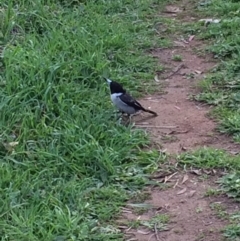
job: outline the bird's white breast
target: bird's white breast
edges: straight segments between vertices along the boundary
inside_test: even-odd
[[[111,99],[113,103],[119,110],[124,112],[128,114],[132,114],[136,113],[136,111],[133,107],[129,106],[125,103],[119,98],[122,94],[123,93],[115,93],[111,94]]]

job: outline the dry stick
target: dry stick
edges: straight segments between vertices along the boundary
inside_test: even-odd
[[[177,71],[175,71],[171,74],[164,79],[166,79],[170,78],[176,74],[178,72],[184,67],[186,66],[184,64],[180,64],[176,70]]]
[[[157,241],[160,241],[159,234],[158,236],[157,224],[155,224],[154,227],[155,234]]]
[[[134,125],[138,127],[151,128],[156,128],[165,129],[169,129],[178,128],[178,126],[156,126],[148,125],[144,125],[136,124],[138,125]]]
[[[155,234],[154,233],[149,237],[148,241],[150,241]]]

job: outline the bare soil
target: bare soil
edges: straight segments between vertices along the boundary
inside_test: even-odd
[[[135,214],[137,213],[130,209],[126,213],[126,209],[122,216],[123,220],[128,220],[130,224],[135,220],[142,221],[150,220],[155,216],[159,214],[166,214],[170,217],[170,221],[167,225],[167,230],[160,231],[147,229],[146,227],[142,225],[135,229],[130,227],[124,230],[126,236],[126,240],[152,241],[156,240],[173,241],[198,241],[202,240],[207,241],[218,241],[223,240],[221,232],[222,228],[229,222],[223,217],[217,215],[218,211],[215,207],[228,208],[228,212],[232,213],[238,211],[238,206],[235,204],[226,202],[226,198],[224,197],[217,198],[213,196],[206,196],[207,190],[217,187],[214,183],[216,177],[212,177],[208,179],[204,179],[200,180],[196,175],[188,173],[178,173],[169,181],[173,186],[164,190],[157,188],[150,190],[151,194],[151,199],[145,202],[154,206],[153,208],[141,215]],[[181,181],[188,179],[183,183]]]
[[[198,92],[198,83],[216,64],[210,56],[199,56],[196,50],[203,47],[203,43],[194,39],[188,42],[181,42],[173,36],[173,40],[176,46],[168,49],[156,49],[152,51],[153,56],[159,59],[160,64],[165,66],[166,71],[160,74],[156,80],[156,84],[164,86],[165,94],[155,94],[144,98],[140,101],[143,106],[152,110],[158,113],[158,117],[148,119],[147,114],[142,114],[134,118],[136,125],[146,129],[151,135],[153,142],[159,144],[164,151],[173,156],[182,152],[196,149],[205,146],[224,149],[232,153],[238,152],[239,146],[231,141],[231,139],[224,135],[220,135],[216,130],[216,123],[207,116],[212,107],[193,101],[190,97]],[[125,225],[126,221],[132,223],[137,220],[150,220],[157,214],[166,214],[170,216],[170,221],[167,226],[167,230],[160,232],[153,228],[147,228],[142,225],[134,228],[134,225],[128,225],[123,230],[126,235],[126,240],[132,241],[136,240],[143,241],[165,240],[166,241],[196,241],[200,240],[211,241],[217,241],[224,240],[221,231],[227,224],[227,220],[216,215],[216,211],[213,207],[215,203],[228,209],[230,213],[239,207],[224,197],[205,196],[208,190],[217,188],[216,180],[218,176],[211,175],[206,178],[193,174],[188,171],[178,171],[175,175],[168,180],[169,176],[164,178],[165,182],[171,186],[165,189],[158,187],[147,190],[150,194],[150,198],[145,202],[154,206],[141,215],[137,214],[134,210],[128,207],[124,210],[119,223]],[[181,11],[179,11],[182,21],[191,21],[190,17],[186,17]],[[182,56],[182,61],[174,61],[172,57],[176,55]],[[170,17],[177,16],[179,13],[164,13]],[[171,6],[170,11],[179,8],[181,3],[177,6]],[[162,183],[163,179],[154,179]]]
[[[159,49],[153,51],[153,55],[159,59],[160,63],[164,65],[172,71],[167,71],[159,77],[160,84],[166,85],[165,90],[166,94],[155,95],[146,97],[139,101],[146,107],[158,113],[158,117],[149,119],[142,121],[144,116],[137,116],[135,120],[137,125],[143,125],[151,134],[153,141],[161,144],[167,153],[178,154],[183,151],[195,149],[199,147],[208,146],[216,148],[221,148],[233,153],[239,149],[239,145],[233,143],[227,136],[219,134],[216,130],[216,123],[211,119],[207,115],[212,108],[206,105],[191,100],[191,95],[198,93],[197,83],[217,64],[208,57],[201,57],[197,55],[195,49],[202,45],[199,41],[193,40],[189,44],[185,44],[184,47],[176,47],[169,49]],[[171,60],[176,55],[182,56],[182,61],[178,62]]]

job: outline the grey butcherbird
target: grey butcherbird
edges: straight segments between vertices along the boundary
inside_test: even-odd
[[[117,82],[113,81],[109,79],[105,78],[107,81],[110,87],[111,97],[111,99],[113,103],[118,109],[120,112],[125,113],[129,116],[134,114],[139,111],[142,111],[150,113],[155,116],[157,116],[157,113],[153,111],[146,109],[137,101],[131,96],[130,96],[122,86],[122,85]]]

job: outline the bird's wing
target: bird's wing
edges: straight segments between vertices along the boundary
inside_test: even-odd
[[[126,93],[124,94],[119,97],[122,101],[123,102],[127,105],[132,107],[135,108],[139,109],[140,110],[144,110],[144,109],[140,103],[136,101],[133,97]]]

